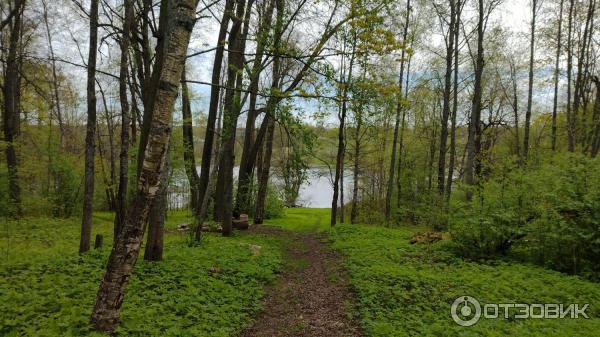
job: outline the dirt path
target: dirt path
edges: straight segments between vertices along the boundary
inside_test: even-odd
[[[256,319],[254,325],[241,334],[241,337],[275,337],[279,336],[294,337],[349,337],[362,336],[357,324],[348,313],[352,311],[352,297],[349,291],[342,271],[340,258],[321,243],[319,234],[304,234],[285,231],[264,226],[256,230],[273,235],[284,235],[290,237],[283,273],[277,281],[266,289],[266,295],[263,301],[263,310]]]

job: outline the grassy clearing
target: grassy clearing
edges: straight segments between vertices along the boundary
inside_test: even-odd
[[[159,263],[147,263],[140,258],[129,286],[122,312],[122,323],[118,331],[120,335],[157,336],[228,336],[237,334],[259,308],[263,285],[274,278],[281,265],[281,239],[255,234],[237,234],[231,239],[208,233],[201,247],[189,247],[187,236],[173,231],[177,224],[189,222],[189,216],[185,212],[171,213],[168,218],[164,261]],[[93,335],[88,322],[97,289],[110,248],[112,225],[112,216],[106,212],[94,215],[94,234],[100,233],[105,235],[105,248],[81,256],[77,254],[79,235],[79,219],[30,219],[5,223],[0,238],[0,253],[3,257],[0,264],[0,301],[2,308],[0,318],[0,336],[70,336]],[[252,244],[263,246],[259,255],[253,255],[248,247]]]
[[[453,254],[451,243],[446,241],[430,245],[412,245],[408,242],[414,231],[410,229],[393,229],[352,225],[338,225],[330,234],[334,248],[339,250],[345,255],[345,266],[349,272],[351,285],[356,292],[362,325],[368,336],[520,336],[600,336],[600,285],[571,276],[534,266],[508,262],[496,262],[492,264],[465,262]],[[451,319],[450,310],[452,302],[461,295],[470,295],[484,303],[589,303],[588,315],[591,319],[482,319],[473,327],[460,327]]]
[[[285,229],[303,232],[324,231],[328,231],[330,228],[330,209],[324,208],[290,208],[285,210],[285,215],[280,218],[266,219],[264,223],[279,226]]]

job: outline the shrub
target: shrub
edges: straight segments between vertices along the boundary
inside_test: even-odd
[[[451,234],[460,252],[465,256],[472,258],[487,258],[512,252],[516,257],[566,272],[599,276],[600,269],[596,262],[600,256],[600,179],[599,161],[580,155],[570,154],[553,156],[538,163],[533,163],[525,169],[517,169],[512,163],[493,170],[498,173],[487,178],[470,204],[457,202],[452,204],[453,210],[450,225]]]

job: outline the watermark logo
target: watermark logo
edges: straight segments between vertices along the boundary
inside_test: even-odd
[[[454,321],[461,326],[468,327],[477,323],[482,317],[486,319],[494,319],[502,317],[506,319],[510,318],[519,319],[548,319],[569,318],[576,319],[581,317],[588,319],[587,311],[589,304],[584,304],[581,308],[579,304],[533,304],[511,303],[490,303],[482,305],[479,301],[472,297],[464,295],[457,298],[453,303],[451,307],[451,315]]]
[[[477,323],[481,316],[481,305],[477,300],[470,296],[461,296],[454,301],[451,308],[451,314],[454,321],[458,324],[466,327],[471,326]]]

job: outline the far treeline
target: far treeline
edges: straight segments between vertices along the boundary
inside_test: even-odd
[[[2,146],[5,164],[0,171],[0,207],[3,214],[14,219],[27,216],[81,217],[80,254],[91,249],[93,210],[114,210],[114,243],[91,317],[99,331],[115,331],[125,290],[146,235],[144,260],[162,260],[164,227],[172,186],[182,183],[176,173],[186,176],[186,204],[195,216],[189,244],[201,243],[203,223],[219,223],[224,236],[232,235],[232,221],[247,213],[256,225],[285,207],[297,206],[300,187],[307,182],[309,167],[324,166],[333,187],[331,223],[367,223],[394,226],[413,224],[449,232],[458,251],[467,259],[491,259],[510,253],[526,261],[594,279],[600,279],[600,161],[596,158],[600,149],[600,39],[596,0],[526,0],[528,22],[506,21],[507,0],[347,0],[232,0],[210,1],[186,0],[1,0],[0,7],[2,82]]]

